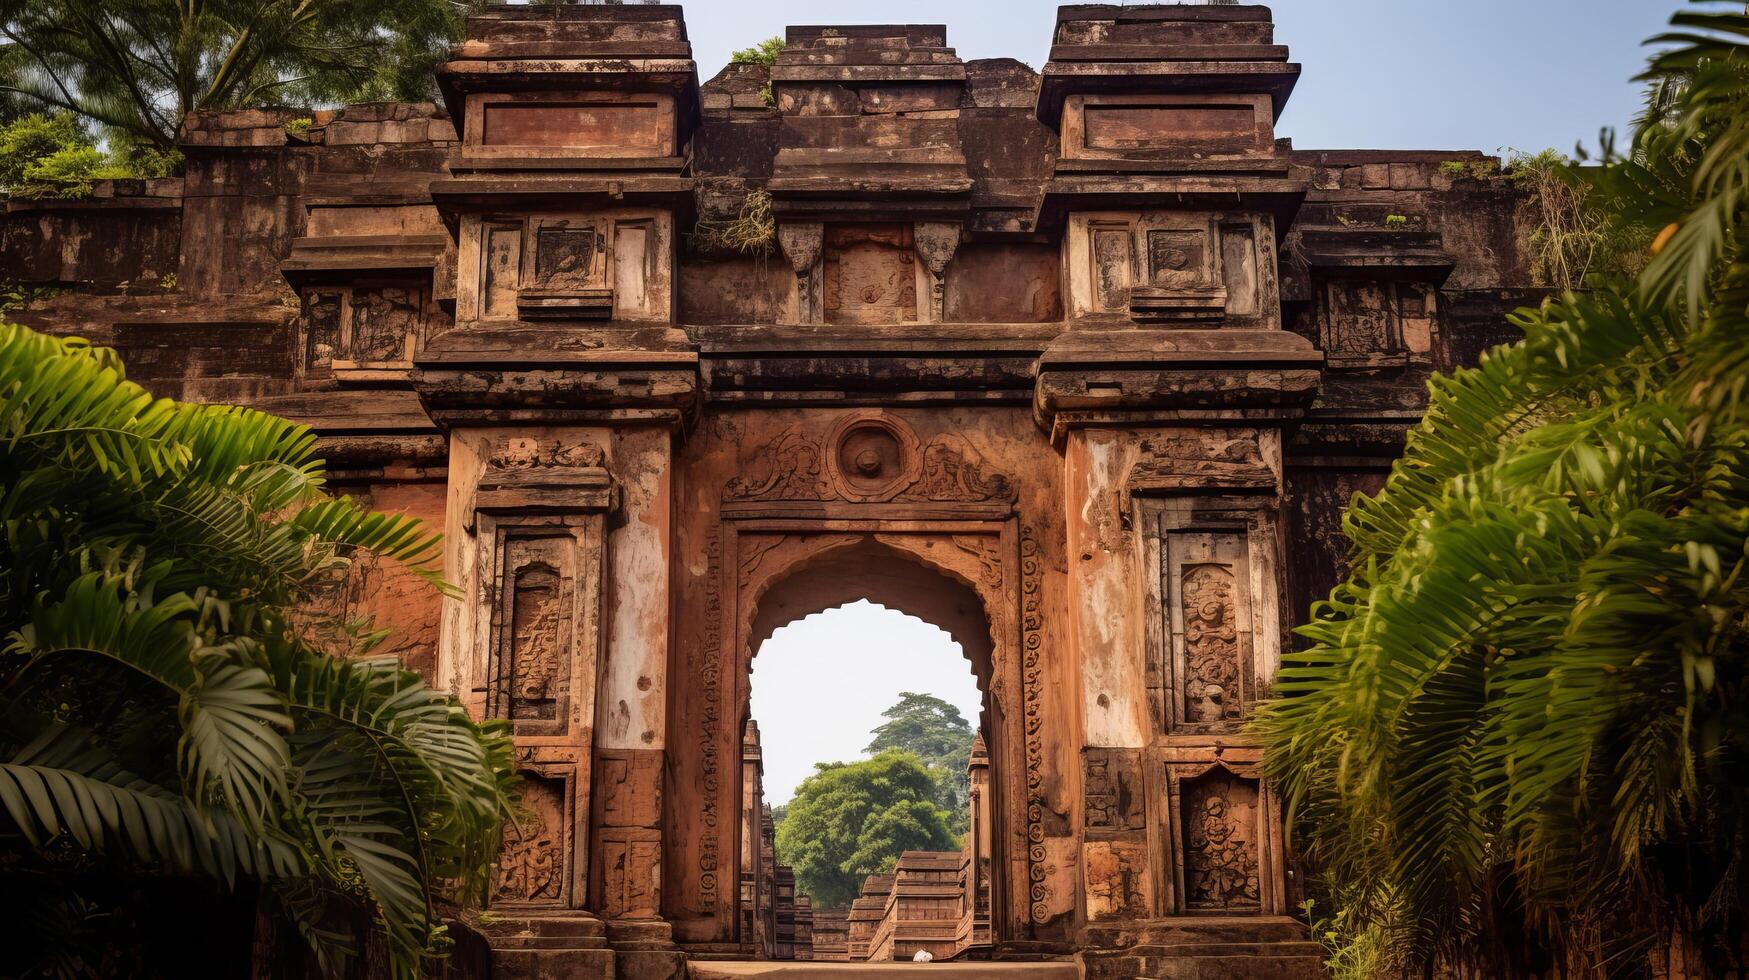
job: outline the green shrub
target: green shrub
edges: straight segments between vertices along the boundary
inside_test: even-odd
[[[134,176],[127,168],[113,163],[106,153],[92,146],[74,146],[58,150],[31,163],[25,168],[21,180],[12,191],[23,196],[76,198],[91,195],[96,181]]]
[[[0,128],[0,190],[13,191],[23,180],[26,169],[44,158],[63,150],[88,145],[74,118],[69,115],[48,116],[41,114],[28,114]]]
[[[730,64],[756,64],[771,65],[775,63],[778,54],[786,44],[782,37],[773,36],[757,43],[753,46],[735,51],[730,58]]]

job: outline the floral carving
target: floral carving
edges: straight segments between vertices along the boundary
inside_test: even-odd
[[[985,474],[980,458],[957,437],[944,437],[924,447],[922,476],[900,495],[900,499],[919,499],[933,501],[966,501],[1013,500],[1014,492],[1007,478],[1000,474]]]
[[[843,500],[861,502],[866,498],[847,494],[826,472],[829,453],[795,426],[785,429],[762,453],[763,463],[755,476],[734,478],[724,488],[725,501],[820,501]],[[1007,476],[987,471],[984,460],[957,436],[941,436],[921,448],[921,465],[892,499],[903,501],[962,502],[1013,501],[1016,495]]]
[[[832,492],[824,475],[823,466],[824,456],[819,446],[802,434],[797,427],[789,427],[763,451],[764,475],[756,478],[736,477],[725,486],[724,495],[725,500],[819,500],[828,498]]]
[[[1199,778],[1185,783],[1182,790],[1185,847],[1184,868],[1187,907],[1193,910],[1255,911],[1261,906],[1256,813],[1259,792],[1255,783],[1218,768]]]
[[[1189,567],[1184,572],[1181,586],[1185,673],[1183,691],[1186,720],[1193,723],[1207,723],[1237,719],[1241,713],[1239,649],[1232,572],[1226,566],[1203,564]]]

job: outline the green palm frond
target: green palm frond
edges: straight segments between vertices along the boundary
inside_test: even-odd
[[[320,962],[335,968],[355,954],[359,913],[386,942],[391,973],[411,979],[444,947],[435,899],[481,903],[515,790],[510,740],[503,726],[475,724],[458,703],[388,660],[339,660],[309,645],[329,628],[311,601],[348,574],[361,555],[387,558],[438,585],[439,540],[414,517],[373,513],[351,499],[329,497],[308,429],[261,413],[156,400],[129,381],[112,353],[0,323],[0,630],[0,760],[0,830],[10,820],[19,833],[0,837],[48,856],[81,851],[131,865],[233,881],[240,876],[267,880]]]
[[[63,834],[84,850],[187,873],[201,873],[230,884],[240,874],[262,877],[289,877],[303,872],[301,853],[280,834],[254,834],[225,813],[203,809],[180,796],[130,773],[95,750],[87,732],[55,724],[0,765],[0,801],[12,826],[34,845],[42,847]]]
[[[236,817],[250,828],[260,828],[287,799],[286,773],[291,758],[281,732],[292,724],[286,699],[267,671],[250,656],[249,641],[238,639],[217,647],[204,646],[195,627],[199,605],[187,595],[178,593],[155,602],[108,573],[94,572],[77,579],[55,603],[39,603],[32,618],[17,633],[9,649],[41,661],[78,656],[100,657],[157,681],[176,702],[183,733],[176,755],[196,799],[204,796],[206,787],[216,786]]]
[[[1310,645],[1287,656],[1255,723],[1305,854],[1328,879],[1354,935],[1389,936],[1389,956],[1407,972],[1529,973],[1550,954],[1578,973],[1616,971],[1674,933],[1729,949],[1749,924],[1740,871],[1749,855],[1749,705],[1749,343],[1749,15],[1685,12],[1648,75],[1666,80],[1665,98],[1640,126],[1631,155],[1580,175],[1622,219],[1668,228],[1655,258],[1632,280],[1601,281],[1513,316],[1525,338],[1429,385],[1429,408],[1379,494],[1356,498],[1343,524],[1351,546],[1350,573],[1298,632]]]

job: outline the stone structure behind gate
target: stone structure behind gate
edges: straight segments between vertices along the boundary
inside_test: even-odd
[[[1244,725],[1308,608],[1341,574],[1340,510],[1352,493],[1374,490],[1424,404],[1424,379],[1506,338],[1502,312],[1531,296],[1516,196],[1479,153],[1299,150],[1276,131],[1299,73],[1262,6],[1063,6],[1041,72],[1009,59],[962,61],[940,25],[792,27],[774,65],[734,64],[701,87],[679,6],[488,6],[439,72],[444,104],[350,106],[293,126],[288,112],[196,114],[183,131],[186,178],[108,183],[88,202],[10,201],[0,222],[0,259],[20,281],[69,288],[20,319],[120,347],[134,376],[164,395],[244,403],[308,421],[322,438],[338,486],[441,525],[455,600],[432,597],[395,568],[360,568],[350,600],[397,629],[393,650],[483,716],[509,720],[531,819],[508,832],[487,937],[498,975],[667,976],[693,958],[758,955],[778,930],[744,907],[761,893],[756,768],[746,757],[750,661],[777,626],[864,597],[941,625],[964,648],[984,696],[976,860],[932,869],[977,891],[961,942],[995,957],[1079,956],[1089,976],[1136,976],[1200,951],[1269,971],[1311,970],[1281,807]],[[830,949],[878,943],[870,900],[812,921]]]

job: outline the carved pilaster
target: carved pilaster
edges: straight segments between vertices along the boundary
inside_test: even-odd
[[[821,261],[825,225],[818,222],[783,222],[778,227],[779,244],[796,278],[796,301],[791,311],[792,319],[785,321],[794,324],[812,324],[824,321]]]
[[[489,456],[474,494],[472,521],[480,584],[474,597],[474,643],[468,672],[470,700],[489,717],[509,720],[514,736],[527,816],[506,829],[494,897],[498,905],[583,908],[590,869],[589,813],[596,690],[603,657],[602,598],[606,553],[606,515],[616,497],[599,448],[583,444],[522,438],[506,441]]]

